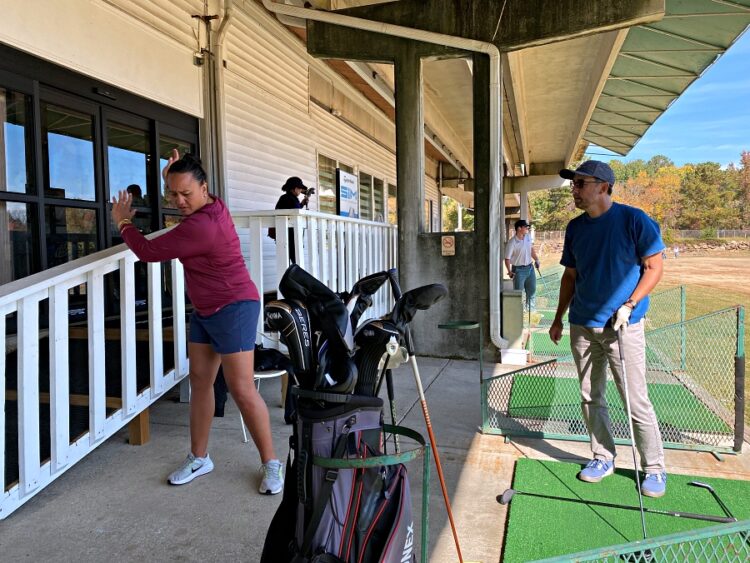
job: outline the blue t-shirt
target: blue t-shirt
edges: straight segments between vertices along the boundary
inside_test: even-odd
[[[642,274],[642,259],[659,253],[665,249],[658,224],[646,215],[642,210],[613,202],[609,210],[600,216],[592,219],[586,212],[572,220],[567,226],[561,264],[576,269],[575,291],[569,312],[569,323],[590,327],[604,327],[618,309],[631,295],[638,283]],[[638,303],[631,316],[631,323],[640,322],[648,308],[648,297]]]

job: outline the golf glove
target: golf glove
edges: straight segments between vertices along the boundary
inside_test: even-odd
[[[629,326],[629,320],[633,310],[629,305],[623,304],[617,311],[614,318],[613,327],[614,331],[616,332],[625,327]]]

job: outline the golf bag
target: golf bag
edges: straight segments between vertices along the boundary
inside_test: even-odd
[[[369,296],[382,282],[372,278],[345,296],[337,295],[298,266],[291,266],[282,278],[279,288],[286,299],[269,303],[266,307],[266,319],[270,326],[279,331],[294,363],[300,385],[291,389],[298,402],[286,471],[283,498],[267,532],[261,561],[267,563],[350,563],[372,562],[395,563],[415,561],[413,522],[408,476],[404,464],[346,467],[346,460],[361,460],[382,455],[383,433],[383,401],[377,397],[353,394],[359,374],[354,362],[354,324],[368,304]],[[321,466],[325,459],[342,460],[335,469]]]
[[[383,404],[380,398],[349,395],[344,403],[328,403],[321,409],[321,401],[300,398],[291,444],[282,502],[272,521],[267,534],[261,562],[319,563],[402,562],[416,562],[411,499],[406,467],[402,464],[360,468],[327,468],[313,463],[313,458],[365,459],[381,455]]]

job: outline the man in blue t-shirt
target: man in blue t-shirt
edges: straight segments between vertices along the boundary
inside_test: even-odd
[[[571,348],[581,384],[582,411],[590,436],[594,457],[577,476],[583,481],[596,483],[614,472],[615,447],[605,395],[608,363],[624,404],[624,398],[617,332],[621,329],[626,362],[627,380],[634,431],[634,440],[639,452],[645,477],[642,484],[643,495],[661,497],[666,493],[666,477],[662,441],[655,413],[647,393],[645,352],[644,317],[648,308],[648,295],[661,279],[663,243],[658,225],[639,209],[612,202],[611,195],[615,179],[613,171],[606,163],[589,160],[575,170],[560,170],[560,176],[570,180],[575,206],[585,212],[568,223],[561,262],[565,269],[561,282],[558,307],[549,335],[556,344],[561,340],[563,328],[562,318],[569,306]]]

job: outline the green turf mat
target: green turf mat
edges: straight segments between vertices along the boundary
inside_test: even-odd
[[[515,418],[549,419],[556,420],[582,420],[580,405],[580,387],[577,379],[515,374],[513,378],[509,408],[509,415]],[[732,429],[722,420],[713,413],[685,387],[679,384],[662,384],[650,383],[647,388],[660,425],[675,428],[680,430],[732,434]],[[613,423],[626,422],[625,410],[614,382],[609,380],[607,384],[606,396],[610,407],[610,417]]]
[[[640,513],[634,510],[595,506],[558,500],[543,499],[517,494],[511,502],[504,543],[502,562],[507,563],[523,562],[574,553],[581,551],[626,543],[642,539]],[[582,467],[577,464],[521,459],[516,462],[513,486],[515,490],[571,499],[578,499],[638,507],[638,499],[632,470],[619,470],[599,484],[584,483],[575,477]],[[735,517],[741,520],[750,518],[750,481],[741,481],[669,474],[667,494],[660,499],[644,498],[644,507],[653,509],[725,516],[709,491],[688,486],[688,482],[696,479],[711,484]],[[713,526],[717,523],[648,513],[645,517],[648,536],[652,538],[663,535]]]

